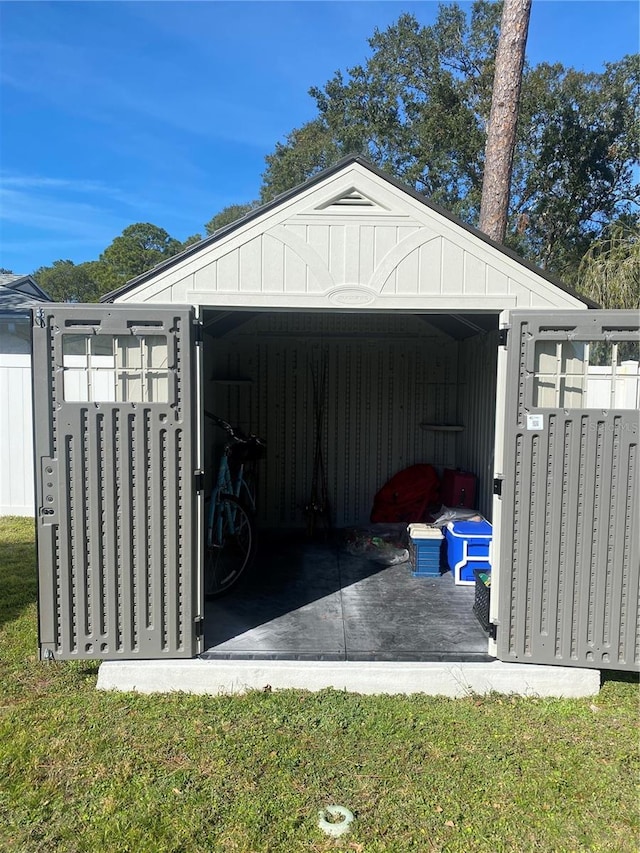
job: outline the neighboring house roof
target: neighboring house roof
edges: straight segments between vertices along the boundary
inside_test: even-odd
[[[0,313],[25,313],[34,306],[44,301],[51,302],[51,297],[39,287],[35,280],[29,275],[0,274]]]
[[[201,241],[192,245],[182,252],[166,260],[101,298],[101,302],[110,302],[131,291],[143,283],[204,250],[267,213],[290,201],[300,194],[356,163],[449,221],[462,230],[475,236],[494,249],[547,281],[562,291],[569,294],[590,308],[599,307],[596,303],[571,288],[558,279],[524,259],[510,249],[492,240],[476,228],[465,223],[443,208],[431,202],[418,192],[382,171],[364,158],[357,156],[349,156],[300,185],[280,195],[261,207],[257,207],[241,218],[215,232]]]

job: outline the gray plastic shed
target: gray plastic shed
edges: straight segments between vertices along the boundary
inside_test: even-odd
[[[640,657],[639,625],[638,316],[633,312],[600,311],[579,296],[358,158],[350,158],[129,283],[100,306],[44,306],[33,315],[41,656],[113,660],[193,658],[204,651],[205,612],[202,591],[202,470],[209,476],[216,447],[202,424],[204,407],[268,439],[268,451],[259,493],[260,525],[287,530],[305,525],[302,506],[308,487],[313,442],[309,373],[321,360],[328,372],[325,447],[335,525],[345,527],[367,523],[373,494],[395,471],[419,461],[476,472],[479,509],[493,524],[491,624],[485,655],[505,662],[637,670]]]

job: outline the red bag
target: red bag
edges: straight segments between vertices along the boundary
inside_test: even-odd
[[[372,523],[391,522],[421,522],[426,520],[429,508],[439,503],[439,480],[435,469],[430,464],[415,464],[395,474],[376,494],[370,518]]]

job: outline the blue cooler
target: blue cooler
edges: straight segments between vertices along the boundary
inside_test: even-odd
[[[487,572],[491,570],[490,560],[492,536],[492,525],[485,520],[481,521],[452,521],[447,525],[445,534],[447,551],[447,560],[449,567],[454,575],[455,584],[462,585],[475,585],[474,569]]]

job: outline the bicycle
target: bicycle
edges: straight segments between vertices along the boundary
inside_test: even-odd
[[[216,482],[209,498],[206,517],[205,554],[205,597],[209,599],[217,597],[228,591],[245,575],[255,556],[256,540],[256,529],[255,518],[256,502],[252,467],[255,462],[264,456],[266,449],[265,441],[252,434],[247,436],[214,414],[205,412],[215,425],[225,430],[229,436],[220,461]]]

